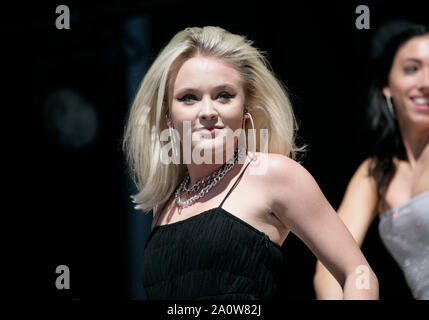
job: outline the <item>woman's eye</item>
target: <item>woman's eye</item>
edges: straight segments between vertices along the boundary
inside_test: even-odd
[[[415,66],[407,66],[406,68],[405,66],[405,70],[404,68],[405,73],[412,73],[416,71],[417,71],[417,67]]]
[[[222,92],[217,96],[218,100],[219,98],[223,100],[228,100],[234,97],[234,95],[232,95],[226,92]]]
[[[180,101],[183,102],[190,102],[194,100],[198,100],[197,99],[193,94],[186,94],[182,97],[177,99]]]

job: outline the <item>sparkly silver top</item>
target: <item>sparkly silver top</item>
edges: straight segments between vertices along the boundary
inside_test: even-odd
[[[398,207],[385,212],[380,215],[379,232],[381,238],[384,244],[399,265],[403,272],[407,283],[415,299],[424,300],[429,300],[429,191],[416,196],[406,203]]]

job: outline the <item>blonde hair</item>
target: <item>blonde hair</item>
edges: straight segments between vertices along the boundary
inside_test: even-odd
[[[160,160],[161,149],[167,142],[161,141],[160,136],[162,130],[166,129],[165,116],[168,110],[168,88],[174,74],[186,60],[198,54],[216,57],[228,62],[240,72],[243,80],[246,97],[246,106],[253,118],[256,132],[263,128],[269,131],[268,152],[281,154],[294,158],[297,151],[301,150],[295,146],[294,138],[297,127],[291,104],[284,87],[275,77],[267,60],[259,50],[252,46],[252,42],[242,36],[233,34],[219,27],[206,26],[202,28],[196,27],[186,29],[177,33],[157,57],[143,79],[131,107],[125,131],[123,145],[131,171],[131,176],[138,189],[138,193],[132,197],[136,204],[135,208],[147,211],[167,201],[187,172],[185,163],[164,165]],[[246,121],[245,133],[249,128],[249,121]]]

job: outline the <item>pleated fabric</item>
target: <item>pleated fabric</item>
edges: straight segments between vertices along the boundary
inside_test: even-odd
[[[188,219],[165,225],[156,226],[152,231],[146,244],[144,252],[142,280],[148,299],[155,300],[177,300],[200,299],[242,300],[271,299],[275,297],[278,284],[283,265],[283,256],[280,246],[270,240],[268,236],[244,221],[220,207],[217,207],[203,212]]]

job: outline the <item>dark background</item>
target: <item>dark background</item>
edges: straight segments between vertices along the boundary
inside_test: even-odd
[[[369,141],[362,129],[363,102],[370,38],[381,22],[391,18],[406,18],[424,22],[424,11],[420,2],[394,3],[390,1],[344,1],[340,2],[266,1],[255,3],[244,1],[207,1],[159,1],[51,1],[24,6],[20,4],[2,9],[1,35],[3,40],[3,76],[9,86],[3,91],[12,97],[14,116],[24,120],[12,132],[26,155],[19,160],[25,170],[33,206],[19,217],[35,234],[27,242],[41,241],[43,252],[31,261],[43,266],[47,278],[43,278],[50,297],[70,299],[101,298],[144,299],[145,295],[140,280],[140,264],[143,247],[150,229],[150,216],[133,210],[128,196],[135,191],[128,178],[121,148],[121,138],[130,102],[145,71],[160,50],[177,31],[189,26],[217,25],[235,33],[246,35],[257,47],[266,52],[276,74],[288,88],[299,125],[300,141],[308,145],[308,150],[302,162],[316,180],[334,208],[338,207],[348,181],[361,161],[366,159]],[[312,282],[316,259],[295,235],[290,235],[283,246],[286,264],[281,292],[287,299],[315,299]],[[378,236],[376,219],[369,232],[362,250],[379,278],[381,299],[412,298],[399,268],[383,247]],[[77,108],[63,100],[64,108],[51,107],[48,97],[62,88],[69,88],[86,101],[85,107]],[[55,8],[62,3],[70,7],[71,21],[69,30],[57,30]],[[66,264],[70,270],[70,290],[58,290],[55,286],[55,267]],[[362,3],[370,8],[370,30],[357,30],[355,8]],[[21,184],[21,196],[28,191]],[[66,122],[71,131],[64,130]]]

